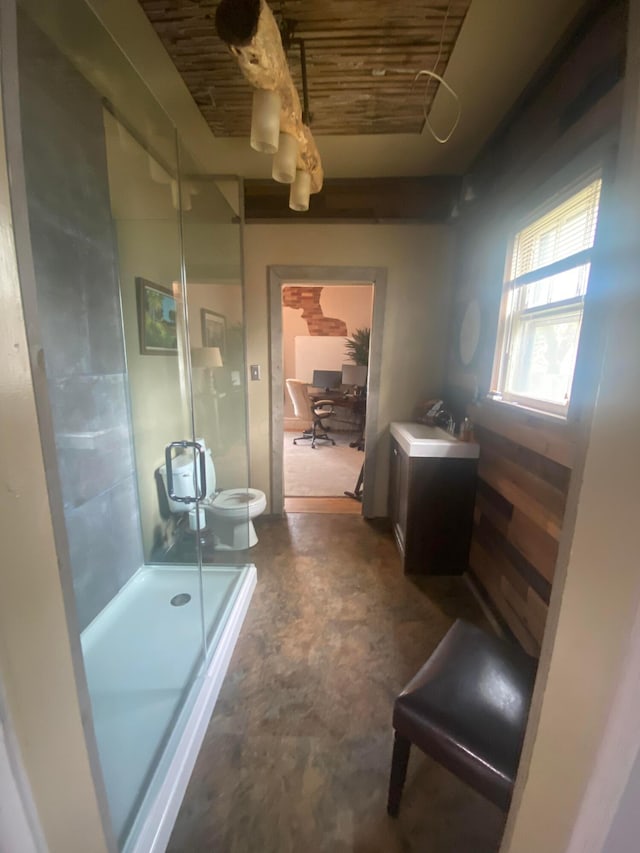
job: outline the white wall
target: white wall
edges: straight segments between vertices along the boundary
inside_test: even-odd
[[[44,842],[41,829],[38,824],[30,790],[22,767],[18,770],[15,762],[20,759],[16,754],[18,745],[9,743],[10,733],[6,731],[3,719],[2,697],[0,695],[0,852],[7,853],[18,851],[22,853],[44,853]],[[29,803],[24,801],[29,796]],[[0,694],[3,687],[0,683]]]
[[[360,286],[328,286],[324,288],[321,298],[321,305],[325,316],[344,320],[347,326],[348,336],[352,335],[356,329],[370,327],[371,323],[373,294],[372,289]]]
[[[263,365],[262,382],[249,382],[250,464],[252,485],[270,494],[270,407],[268,301],[267,269],[268,265],[380,266],[388,269],[379,406],[379,435],[376,443],[377,473],[375,486],[375,515],[385,515],[388,471],[388,425],[390,421],[410,418],[417,401],[440,391],[444,372],[445,339],[450,306],[450,279],[452,255],[452,234],[449,226],[405,225],[248,225],[245,229],[245,269],[247,340],[248,362]]]
[[[603,853],[637,853],[640,834],[640,810],[637,806],[640,802],[640,752],[637,757],[611,828],[603,849]]]

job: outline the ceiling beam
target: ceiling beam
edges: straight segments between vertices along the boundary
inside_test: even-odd
[[[433,176],[369,179],[325,179],[322,193],[311,197],[309,211],[303,216],[289,209],[285,202],[289,188],[270,181],[258,180],[245,180],[244,185],[245,222],[250,223],[280,222],[308,224],[314,222],[419,222],[435,224],[447,222],[459,195],[461,178],[457,176]]]

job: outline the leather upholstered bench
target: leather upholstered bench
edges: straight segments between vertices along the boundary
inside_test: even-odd
[[[410,749],[412,743],[504,810],[508,810],[519,761],[538,662],[518,648],[459,619],[445,636],[429,659],[396,699],[392,716],[395,734],[387,811],[392,816],[397,816],[406,775]]]

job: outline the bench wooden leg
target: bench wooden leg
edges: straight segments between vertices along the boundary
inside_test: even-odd
[[[411,741],[401,735],[395,731],[388,797],[387,811],[390,816],[397,817],[401,798],[406,776],[411,745]]]

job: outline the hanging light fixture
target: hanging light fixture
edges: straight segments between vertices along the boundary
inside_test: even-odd
[[[294,182],[296,175],[296,170],[298,155],[298,143],[296,138],[288,133],[280,132],[278,149],[273,159],[272,172],[272,176],[275,181],[286,184],[290,184]]]
[[[293,211],[304,212],[308,210],[309,206],[311,187],[311,177],[309,173],[301,170],[297,170],[294,182],[291,185],[289,201],[289,206]]]
[[[262,89],[255,89],[253,94],[250,144],[253,149],[262,153],[275,154],[279,149],[281,99],[277,91]]]
[[[251,146],[256,150],[275,155],[272,166],[272,177],[279,182],[291,184],[289,207],[297,211],[308,211],[310,194],[319,192],[322,188],[323,172],[320,157],[310,129],[304,43],[299,38],[294,41],[300,46],[304,102],[304,112],[292,80],[283,46],[283,36],[265,0],[221,0],[216,12],[216,30],[237,61],[245,77],[254,89],[252,112]],[[285,22],[283,31],[287,46],[293,43],[291,36],[293,29],[291,22]]]

